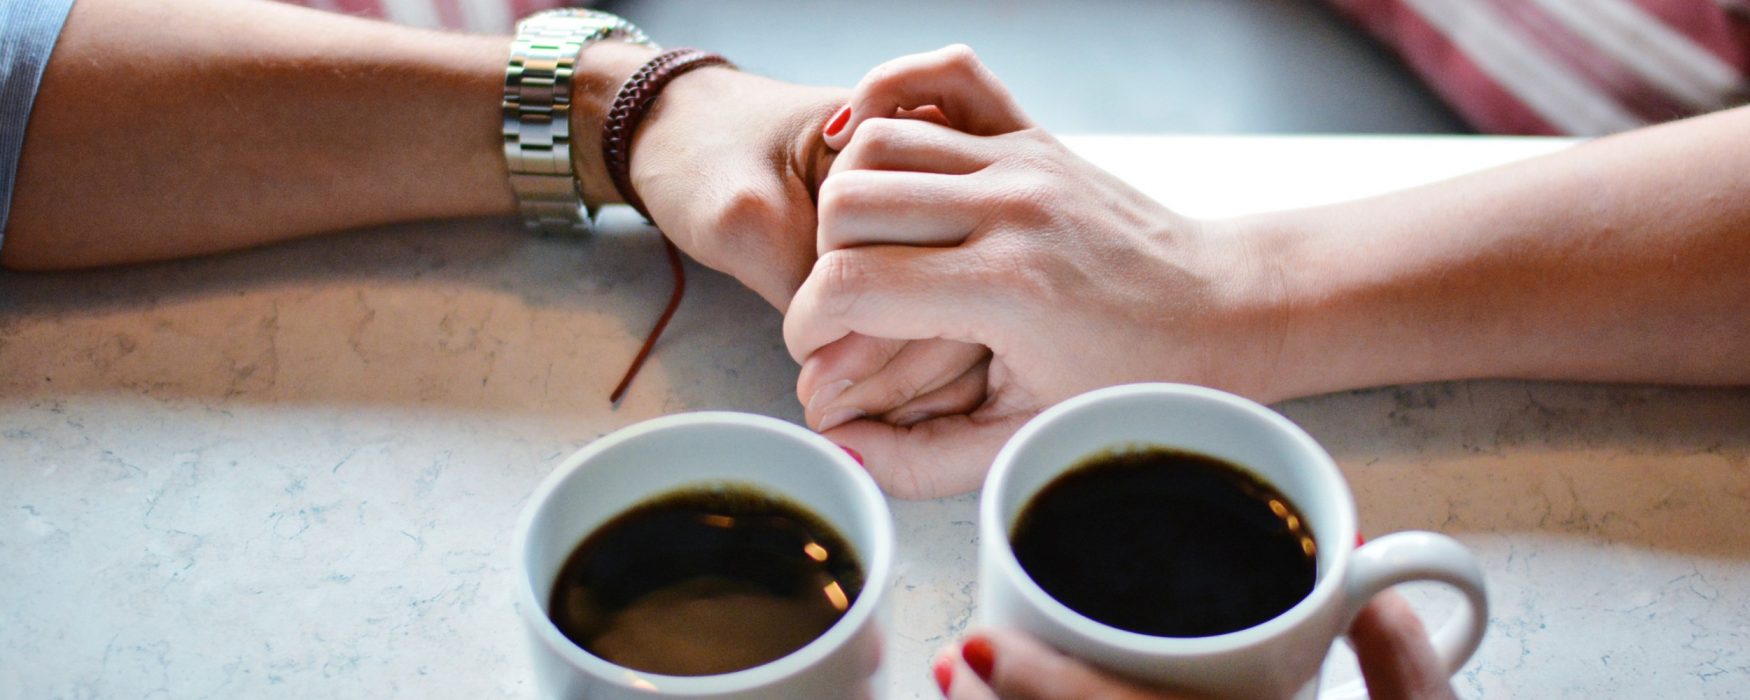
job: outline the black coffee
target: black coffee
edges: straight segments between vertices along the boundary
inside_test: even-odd
[[[1012,533],[1012,547],[1022,567],[1045,591],[1070,608],[1106,625],[1143,634],[1168,637],[1203,637],[1237,631],[1267,621],[1294,606],[1312,590],[1317,575],[1313,535],[1292,504],[1273,487],[1229,462],[1191,453],[1155,448],[1095,455],[1056,479],[1033,497],[1023,510]]]
[[[829,629],[857,598],[864,582],[863,570],[846,541],[822,520],[798,506],[744,486],[685,490],[657,498],[614,518],[586,538],[569,557],[553,585],[549,616],[569,639],[595,655],[621,666],[652,673],[691,676],[733,672],[776,660],[805,645]]]

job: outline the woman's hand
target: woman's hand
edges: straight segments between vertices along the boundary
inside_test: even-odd
[[[864,118],[821,189],[819,239],[823,254],[792,303],[784,333],[793,357],[804,363],[802,395],[840,386],[833,401],[808,407],[811,421],[852,412],[891,417],[911,409],[893,404],[911,388],[922,398],[946,392],[963,414],[925,413],[927,419],[902,427],[867,418],[829,427],[828,436],[859,451],[883,487],[902,497],[934,497],[974,489],[1001,443],[1026,420],[1052,404],[1092,388],[1136,381],[1182,380],[1258,396],[1270,363],[1274,320],[1270,276],[1244,241],[1203,222],[1178,215],[1086,162],[1017,114],[1001,88],[964,48],[939,51],[955,69],[923,81],[935,93],[958,96],[941,109],[951,123],[993,125],[994,135],[970,134],[920,120]],[[857,374],[832,346],[856,335],[903,340],[941,339],[989,347],[990,360],[967,365],[968,355],[954,355],[934,374],[889,363],[872,374]],[[974,104],[1006,117],[973,118]],[[903,98],[882,103],[915,108]]]
[[[933,674],[945,697],[955,700],[1169,700],[1186,697],[1134,685],[1060,653],[1017,631],[993,629],[973,634],[963,642],[940,651],[932,664]],[[1401,597],[1389,591],[1376,597],[1355,620],[1349,632],[1369,694],[1375,700],[1450,700],[1456,696],[1418,618]]]
[[[852,334],[814,353],[798,379],[798,393],[809,425],[822,432],[867,415],[898,427],[909,427],[935,416],[969,413],[985,400],[984,376],[990,352],[981,345],[938,339],[905,341]],[[829,147],[845,155],[834,163],[834,171],[880,167],[879,149],[886,144],[878,139],[851,140],[862,124],[872,119],[907,118],[947,126],[969,134],[990,136],[1033,127],[1007,92],[964,45],[955,45],[937,51],[900,57],[872,69],[853,91],[852,99],[827,127],[823,134]],[[838,249],[886,240],[879,233],[867,240],[836,226],[820,233],[817,252],[822,255]],[[822,202],[837,222],[836,207],[845,201],[829,194]],[[903,205],[885,213],[888,218],[904,217],[908,210]],[[914,226],[886,230],[896,233],[918,229]],[[914,243],[929,245],[928,240],[914,239]]]
[[[962,641],[939,651],[932,662],[932,674],[944,696],[950,700],[1185,700],[1187,696],[1169,693],[1134,684],[1097,669],[1079,660],[1062,654],[1024,633],[1007,629],[989,629],[972,634]]]

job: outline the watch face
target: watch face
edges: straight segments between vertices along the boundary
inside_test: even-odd
[[[540,23],[549,25],[554,29],[570,30],[582,34],[597,34],[623,26],[630,27],[625,21],[617,16],[592,10],[573,8],[557,8],[536,13],[524,18],[518,25],[519,32],[525,24]]]
[[[574,8],[556,8],[535,13],[517,22],[516,29],[518,34],[535,25],[545,25],[544,29],[557,32],[566,32],[576,35],[577,39],[584,42],[610,38],[615,38],[637,44],[650,44],[647,36],[633,25],[617,15],[590,9]]]

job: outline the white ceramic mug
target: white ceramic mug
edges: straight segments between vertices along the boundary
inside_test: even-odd
[[[636,424],[599,439],[567,459],[535,491],[520,517],[514,541],[515,570],[519,578],[515,601],[528,633],[541,697],[617,700],[624,698],[707,698],[715,700],[766,698],[853,698],[882,696],[880,665],[884,602],[892,570],[895,546],[892,520],[884,496],[866,472],[840,448],[811,431],[777,419],[740,413],[703,412],[668,416]],[[556,575],[574,548],[590,533],[611,518],[651,498],[691,486],[727,483],[745,484],[808,508],[836,529],[850,543],[863,566],[866,583],[855,601],[831,628],[802,648],[769,663],[730,673],[705,676],[670,676],[631,670],[590,654],[566,638],[548,616],[549,594]]]
[[[1401,582],[1427,580],[1450,584],[1466,601],[1432,638],[1447,673],[1455,672],[1478,648],[1487,623],[1487,604],[1482,573],[1471,554],[1452,538],[1428,532],[1404,532],[1381,537],[1357,548],[1356,511],[1348,486],[1329,455],[1299,427],[1268,408],[1240,397],[1207,388],[1170,384],[1136,384],[1096,390],[1049,408],[1020,429],[1001,450],[985,483],[980,506],[980,610],[984,624],[1021,629],[1071,655],[1144,682],[1201,696],[1248,698],[1315,698],[1321,666],[1333,643],[1374,594]],[[1039,490],[1092,454],[1131,446],[1162,446],[1213,456],[1245,467],[1287,496],[1311,527],[1317,547],[1317,581],[1307,597],[1277,617],[1250,628],[1210,637],[1176,638],[1150,636],[1102,625],[1053,599],[1023,571],[1010,546],[1010,533],[1022,509]]]

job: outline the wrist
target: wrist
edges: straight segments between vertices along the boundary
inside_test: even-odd
[[[656,48],[615,40],[605,40],[592,43],[582,50],[572,88],[573,108],[571,114],[572,158],[584,200],[592,206],[623,202],[602,158],[602,129],[608,113],[621,86],[646,62],[659,53]]]
[[[828,149],[821,132],[829,118],[849,99],[849,90],[800,86],[742,71],[730,66],[710,66],[686,73],[674,79],[658,96],[633,137],[630,165],[631,181],[642,191],[646,183],[667,173],[673,164],[703,157],[751,156],[760,170],[802,180],[812,201],[828,171],[833,153]],[[730,115],[729,105],[752,109],[758,116],[750,120],[745,114]],[[722,154],[701,152],[701,146],[730,151]]]
[[[1220,257],[1210,268],[1225,279],[1216,328],[1234,341],[1218,347],[1210,356],[1209,379],[1215,386],[1267,403],[1314,393],[1309,387],[1308,375],[1318,372],[1307,364],[1308,355],[1294,343],[1306,320],[1296,316],[1301,310],[1293,277],[1300,240],[1292,229],[1266,216],[1201,222],[1205,237]]]
[[[731,274],[778,309],[783,311],[814,262],[814,197],[831,161],[820,131],[833,112],[843,105],[848,91],[798,86],[722,66],[709,66],[679,75],[661,91],[632,137],[629,166],[630,180],[659,228],[685,252],[708,267]]]
[[[750,77],[729,66],[708,66],[679,76],[666,85],[652,103],[632,137],[630,146],[629,173],[634,187],[643,191],[653,173],[666,172],[665,165],[708,154],[694,152],[699,142],[723,143],[715,139],[757,141],[758,133],[728,133],[720,122],[696,116],[703,110],[720,110],[726,105],[735,104],[736,81]],[[702,136],[688,130],[709,129],[716,133]]]
[[[1365,387],[1435,379],[1427,370],[1447,362],[1423,330],[1432,320],[1414,314],[1405,303],[1420,293],[1394,276],[1388,252],[1359,243],[1360,225],[1323,207],[1249,216],[1225,222],[1254,262],[1247,300],[1258,309],[1266,329],[1256,342],[1266,351],[1257,360],[1253,397],[1273,401]]]

